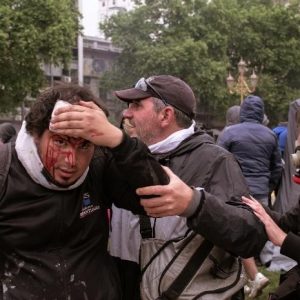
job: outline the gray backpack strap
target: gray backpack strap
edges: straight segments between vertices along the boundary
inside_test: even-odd
[[[204,239],[201,245],[197,249],[193,255],[191,256],[182,270],[174,280],[165,292],[164,290],[162,294],[157,300],[164,300],[179,299],[182,293],[188,285],[202,265],[206,258],[207,258],[213,247],[213,245],[209,240]],[[193,233],[189,238],[190,241],[198,233]]]
[[[7,143],[5,144],[0,144],[0,199],[3,195],[4,191],[4,187],[11,162],[12,150],[11,143]]]

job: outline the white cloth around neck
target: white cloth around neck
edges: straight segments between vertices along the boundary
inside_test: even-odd
[[[162,153],[166,153],[174,149],[184,140],[195,132],[195,127],[196,123],[193,119],[192,125],[188,128],[177,131],[172,134],[165,139],[155,144],[149,146],[151,153],[156,154]]]
[[[78,180],[73,184],[69,186],[65,187],[60,187],[49,181],[47,179],[42,173],[44,166],[42,162],[38,153],[36,144],[33,137],[27,133],[26,128],[26,121],[23,121],[22,125],[17,137],[16,142],[16,150],[18,158],[29,175],[35,182],[46,188],[53,190],[70,190],[74,189],[82,184],[86,177],[88,172],[89,168],[87,168]]]

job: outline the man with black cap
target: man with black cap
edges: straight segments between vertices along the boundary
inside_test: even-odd
[[[215,245],[237,256],[249,257],[260,251],[266,240],[265,233],[261,225],[250,211],[244,208],[241,202],[241,196],[249,194],[248,188],[239,166],[231,154],[224,149],[215,145],[213,139],[206,133],[196,129],[194,120],[196,101],[194,94],[189,85],[179,78],[168,75],[159,75],[140,79],[133,88],[118,91],[114,92],[119,99],[128,103],[128,107],[123,113],[123,117],[127,119],[134,131],[136,136],[144,142],[160,163],[168,167],[167,172],[170,178],[170,184],[166,186],[157,186],[141,188],[136,191],[141,197],[141,202],[151,219],[153,237],[166,241],[176,238],[183,237],[189,228],[200,234]],[[115,209],[113,213],[110,251],[122,266],[120,270],[125,290],[123,299],[131,300],[140,298],[126,293],[135,286],[138,290],[139,275],[134,276],[129,270],[130,262],[139,263],[139,248],[141,241],[139,221],[139,217],[126,212]],[[142,299],[154,299],[162,295],[151,294],[146,295],[144,287],[141,291]],[[238,278],[237,288],[231,290],[231,297],[242,285],[243,278]],[[215,299],[223,299],[222,294],[218,293]],[[149,199],[143,199],[146,195],[154,195]]]

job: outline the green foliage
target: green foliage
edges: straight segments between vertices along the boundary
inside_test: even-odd
[[[248,64],[249,72],[254,68],[260,79],[256,93],[265,99],[266,111],[274,125],[279,120],[286,119],[289,103],[298,97],[300,88],[300,56],[300,24],[299,1],[293,1],[290,6],[279,5],[270,0],[184,0],[147,0],[144,5],[140,4],[136,10],[112,16],[109,20],[100,26],[116,45],[124,49],[113,69],[103,77],[102,88],[113,89],[131,86],[139,77],[157,74],[172,74],[180,77],[188,82],[194,90],[198,101],[198,110],[217,116],[224,116],[229,105],[239,103],[240,96],[227,94],[225,80],[229,70],[236,78],[237,74],[236,68],[241,56]]]
[[[47,63],[58,64],[62,62],[68,62],[71,58],[71,51],[79,29],[78,16],[78,12],[74,5],[74,0],[2,0],[0,4],[0,103],[1,111],[9,110],[19,104],[27,94],[34,94],[41,86],[43,82],[43,74],[41,70],[41,65],[43,62]]]

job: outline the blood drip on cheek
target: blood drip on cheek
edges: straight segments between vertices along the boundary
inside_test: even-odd
[[[66,164],[69,166],[74,166],[75,160],[74,152],[70,151],[66,151],[62,150],[55,146],[51,140],[50,139],[47,146],[47,150],[45,160],[45,166],[49,173],[54,177],[55,177],[55,168],[54,168],[60,156],[63,156],[63,159],[66,160]]]

